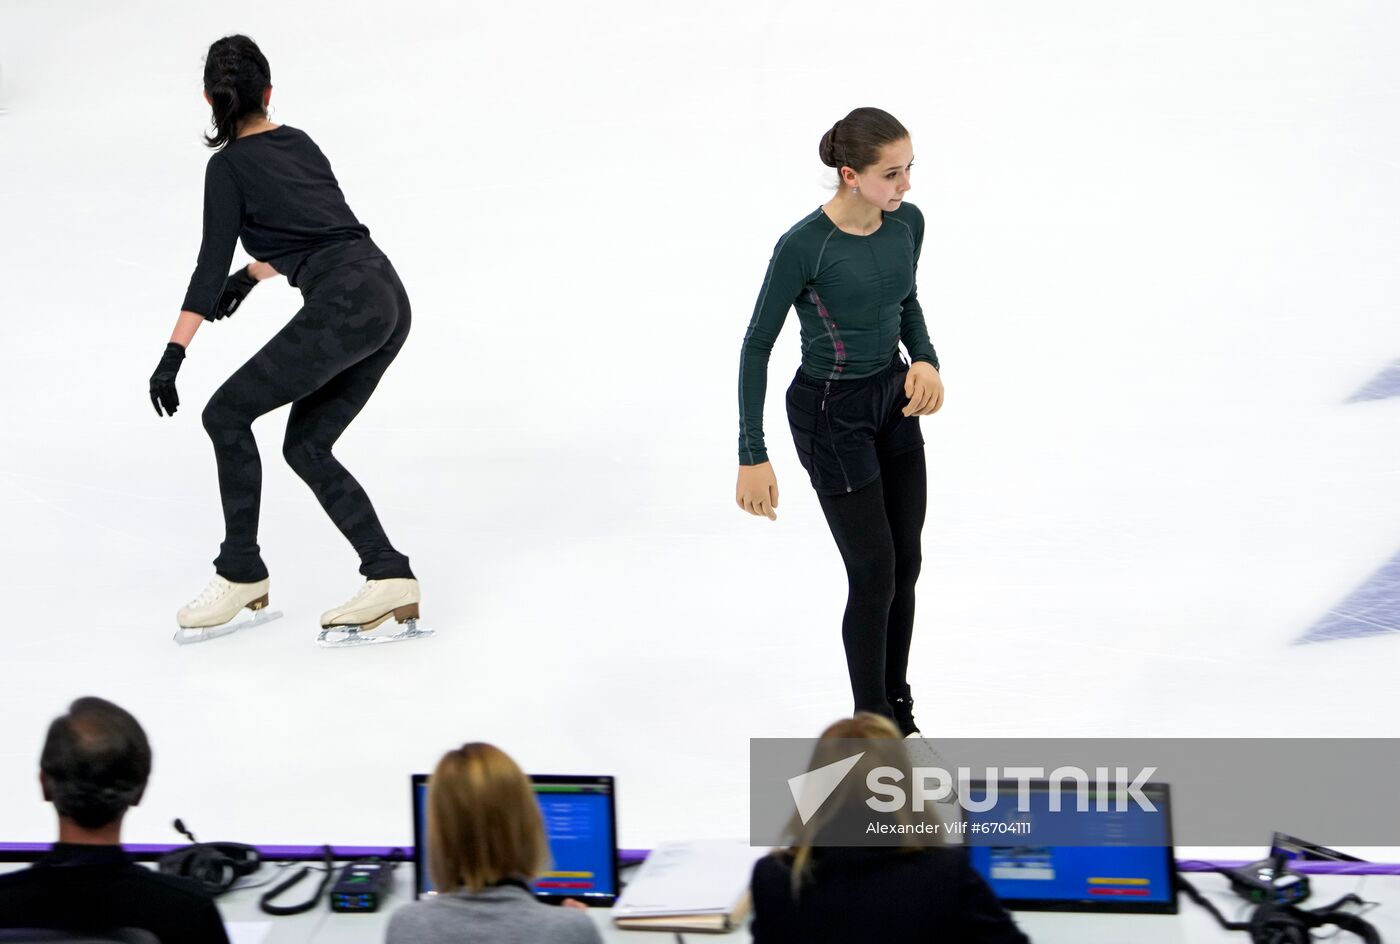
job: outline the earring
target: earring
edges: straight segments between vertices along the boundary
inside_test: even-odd
[[[855,194],[859,194],[859,188],[858,186],[854,186],[853,188],[852,186],[852,193]]]

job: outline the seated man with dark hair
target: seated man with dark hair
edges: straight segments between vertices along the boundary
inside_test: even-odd
[[[140,802],[150,773],[152,755],[145,733],[134,717],[120,707],[99,698],[89,697],[73,701],[68,713],[52,722],[40,760],[40,777],[44,798],[54,804],[59,820],[59,838],[50,853],[25,870],[0,876],[0,928],[43,928],[94,932],[120,928],[145,929],[165,944],[229,944],[219,912],[205,892],[185,879],[163,875],[132,862],[120,846],[121,823],[128,808]]]

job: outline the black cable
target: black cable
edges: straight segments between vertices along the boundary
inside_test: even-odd
[[[1221,911],[1179,873],[1176,878],[1178,888],[1213,916],[1223,929],[1248,932],[1253,944],[1305,944],[1313,940],[1310,929],[1325,924],[1337,925],[1338,933],[1345,931],[1356,935],[1364,941],[1380,944],[1381,939],[1375,929],[1356,914],[1339,911],[1346,904],[1373,905],[1353,893],[1346,894],[1330,904],[1313,910],[1304,910],[1291,905],[1261,904],[1255,908],[1247,922],[1233,922],[1226,919]],[[1228,876],[1228,870],[1215,869]]]
[[[334,859],[331,847],[327,844],[323,847],[324,865],[324,875],[315,893],[307,900],[294,905],[276,905],[272,903],[278,896],[296,885],[315,870],[309,866],[304,866],[293,876],[262,895],[259,901],[260,908],[264,913],[276,916],[284,916],[300,914],[309,911],[315,907],[325,893],[334,875]]]
[[[279,880],[287,870],[296,863],[290,861],[276,863],[268,862],[263,863],[273,868],[274,873],[259,881],[254,881],[247,884],[234,884],[229,891],[234,892],[253,890],[265,887]]]
[[[1211,902],[1203,896],[1195,886],[1178,873],[1176,880],[1179,888],[1193,901],[1211,914],[1223,929],[1235,931],[1248,931],[1250,926],[1248,922],[1234,922],[1227,920],[1221,911]]]

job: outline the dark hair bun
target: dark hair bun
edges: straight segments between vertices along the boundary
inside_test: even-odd
[[[841,122],[837,121],[822,137],[819,146],[819,155],[823,164],[829,167],[838,168],[842,166],[842,162],[838,159],[835,139]]]
[[[907,138],[909,133],[891,114],[879,109],[866,107],[856,109],[837,122],[823,136],[819,145],[819,156],[826,166],[838,169],[847,165],[859,173],[879,161],[880,150],[884,145]]]

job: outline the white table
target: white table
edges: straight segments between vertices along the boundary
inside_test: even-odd
[[[1245,935],[1220,929],[1213,917],[1183,895],[1178,915],[1087,915],[1080,913],[1015,912],[1016,921],[1035,944],[1211,944],[1215,942],[1246,944]],[[325,905],[315,913],[289,918],[270,918],[258,912],[256,892],[236,893],[221,900],[220,907],[227,921],[273,921],[265,944],[340,942],[344,944],[380,944],[391,910],[411,898],[412,868],[407,866],[397,869],[394,897],[385,910],[370,915],[332,914]],[[1326,904],[1350,890],[1382,905],[1365,915],[1385,940],[1400,943],[1400,876],[1333,876],[1312,876],[1313,896],[1306,905]],[[1189,873],[1188,878],[1232,920],[1240,920],[1247,912],[1246,904],[1230,892],[1224,877],[1209,873]],[[672,932],[624,931],[612,926],[610,909],[589,909],[605,941],[638,944],[672,944],[676,936]],[[707,940],[741,942],[752,940],[746,928],[726,935],[697,934],[684,936],[686,941],[701,944]],[[1350,944],[1360,938],[1339,934],[1335,944]]]
[[[390,912],[411,899],[412,867],[406,863],[396,870],[394,894],[383,910],[370,914],[335,914],[324,902],[312,911],[297,916],[271,917],[259,911],[259,896],[271,886],[236,891],[219,899],[219,908],[230,929],[235,944],[251,941],[262,930],[262,944],[378,944],[383,941]],[[1210,944],[1217,942],[1245,944],[1244,934],[1223,931],[1209,914],[1183,895],[1178,915],[1088,915],[1076,913],[1016,912],[1016,920],[1035,944]],[[1365,915],[1386,941],[1400,942],[1400,876],[1353,876],[1311,875],[1313,894],[1307,905],[1317,907],[1351,891],[1382,905]],[[1245,903],[1230,892],[1224,877],[1210,873],[1189,873],[1190,880],[1232,920],[1241,920],[1247,910]],[[612,926],[610,909],[589,909],[605,941],[638,944],[672,944],[676,936],[672,932],[624,931]],[[685,935],[686,942],[727,941],[739,944],[752,939],[746,928],[726,935]],[[280,903],[299,901],[313,888],[311,875],[286,895]],[[1359,938],[1338,934],[1335,944],[1350,944]],[[0,864],[0,872],[24,867],[19,864]],[[253,881],[271,876],[268,865]]]

